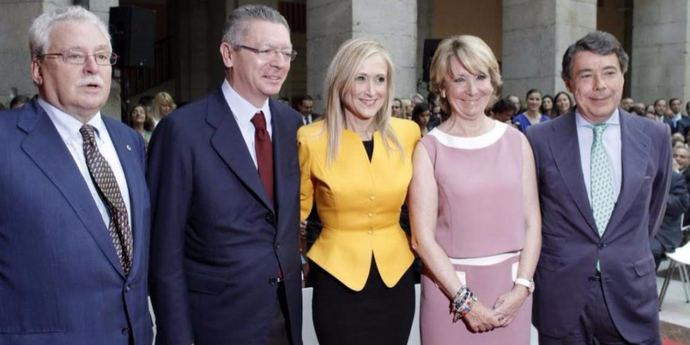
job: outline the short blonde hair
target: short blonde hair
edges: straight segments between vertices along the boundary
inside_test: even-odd
[[[470,35],[460,35],[451,37],[443,40],[439,45],[433,57],[430,69],[431,73],[431,87],[432,91],[441,95],[444,88],[444,83],[451,74],[450,64],[451,58],[457,58],[464,67],[473,74],[486,73],[490,78],[494,91],[488,104],[489,108],[498,98],[502,84],[502,80],[497,60],[491,49],[483,40],[478,37]],[[446,97],[440,98],[440,104],[443,109],[450,112],[450,105]]]
[[[389,140],[393,142],[402,155],[402,146],[390,127],[391,107],[394,91],[393,76],[394,66],[388,53],[380,43],[373,40],[361,38],[355,38],[344,42],[339,48],[328,69],[324,87],[326,98],[324,122],[328,137],[327,154],[327,164],[332,163],[337,155],[342,132],[345,128],[345,117],[343,99],[347,91],[354,89],[354,82],[356,74],[365,60],[373,56],[380,56],[384,61],[387,67],[386,84],[387,94],[381,108],[374,117],[373,122],[374,129],[381,134],[386,150],[390,149]]]

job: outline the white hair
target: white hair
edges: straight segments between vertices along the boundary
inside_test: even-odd
[[[43,13],[34,20],[29,30],[29,46],[32,58],[36,58],[47,53],[47,49],[50,47],[50,35],[55,25],[61,22],[83,22],[90,23],[97,27],[107,39],[110,50],[112,50],[111,39],[107,26],[102,20],[93,13],[80,6],[69,6],[60,8],[50,12]]]

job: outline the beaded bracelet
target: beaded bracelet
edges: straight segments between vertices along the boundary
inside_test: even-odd
[[[477,300],[473,293],[464,285],[455,295],[452,303],[451,304],[451,309],[453,316],[453,322],[456,322],[462,318],[469,313],[472,307],[477,301]]]

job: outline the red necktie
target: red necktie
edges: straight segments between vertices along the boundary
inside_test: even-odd
[[[272,143],[268,132],[266,128],[266,121],[263,112],[259,111],[254,116],[251,121],[255,127],[255,149],[259,175],[262,182],[271,201],[274,202],[274,191],[273,154]]]

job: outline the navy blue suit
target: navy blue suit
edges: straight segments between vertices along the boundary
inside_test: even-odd
[[[299,209],[299,168],[296,149],[296,131],[302,122],[299,114],[286,105],[270,100],[274,167],[275,205],[270,202],[237,124],[220,88],[205,97],[176,111],[159,123],[149,145],[149,165],[148,180],[152,196],[153,222],[151,248],[151,294],[157,326],[157,344],[221,344],[263,345],[275,314],[278,289],[275,279],[280,268],[283,272],[290,331],[294,345],[301,345],[301,269],[298,247]]]
[[[152,341],[152,327],[147,298],[147,259],[150,211],[145,178],[145,147],[141,136],[119,122],[103,117],[126,177],[130,196],[133,239],[133,267],[128,276],[124,274],[102,217],[76,164],[49,117],[35,99],[22,108],[0,113],[0,240],[0,344],[25,345],[115,345],[149,345]]]
[[[620,110],[622,169],[621,190],[605,232],[601,238],[598,234],[587,194],[582,172],[574,112],[569,113],[547,122],[529,127],[527,134],[535,155],[542,219],[542,249],[536,272],[533,311],[533,323],[541,333],[554,338],[564,337],[576,327],[585,305],[588,279],[594,275],[597,259],[601,265],[601,279],[607,307],[618,331],[629,342],[653,341],[659,333],[655,265],[650,248],[650,241],[661,224],[669,186],[671,158],[670,135],[668,126]]]

